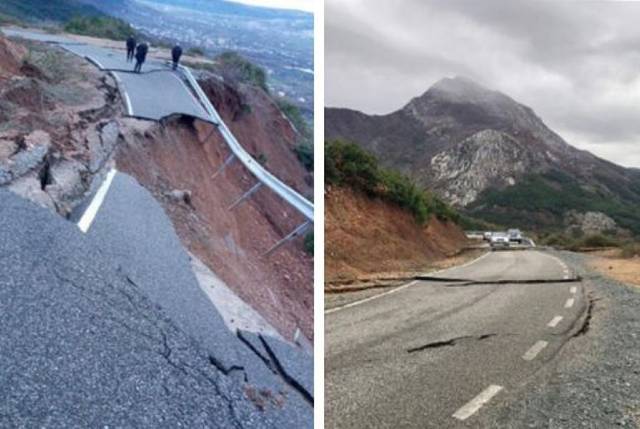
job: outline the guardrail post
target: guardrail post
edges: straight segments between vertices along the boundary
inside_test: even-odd
[[[232,210],[252,195],[262,186],[262,182],[257,182],[251,189],[246,192],[235,202],[230,206],[229,206],[228,210]]]
[[[264,257],[268,256],[290,240],[305,233],[308,228],[311,224],[310,220],[305,222],[299,226],[293,231],[279,241],[266,252],[263,256]]]
[[[225,161],[223,164],[211,177],[212,181],[214,179],[228,167],[236,158],[234,154],[231,154]]]

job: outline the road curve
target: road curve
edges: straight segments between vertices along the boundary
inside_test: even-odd
[[[586,301],[580,283],[550,282],[554,280],[565,281],[565,265],[558,259],[538,251],[527,250],[515,252],[493,252],[464,267],[447,270],[438,274],[444,278],[459,277],[476,280],[531,280],[541,276],[542,283],[513,283],[464,285],[452,282],[418,282],[395,293],[327,314],[325,320],[325,416],[327,427],[337,428],[394,427],[473,427],[473,417],[484,408],[509,399],[509,391],[520,388],[539,368],[549,362],[573,333],[586,308]]]

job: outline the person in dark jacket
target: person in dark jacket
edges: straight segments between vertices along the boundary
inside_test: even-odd
[[[135,36],[131,35],[127,38],[126,42],[127,52],[127,62],[133,61],[135,48],[136,48],[136,41]]]
[[[137,46],[135,56],[136,60],[136,64],[133,72],[140,73],[141,69],[144,62],[145,62],[149,47],[147,43],[143,42]]]
[[[173,65],[173,69],[176,70],[182,54],[183,52],[182,48],[181,48],[180,44],[175,44],[177,45],[173,47],[172,52]]]

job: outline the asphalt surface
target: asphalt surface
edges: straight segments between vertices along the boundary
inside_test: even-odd
[[[509,392],[526,383],[557,354],[578,328],[586,313],[587,303],[582,285],[566,281],[568,266],[563,262],[539,250],[492,252],[465,266],[440,272],[441,278],[462,278],[480,283],[438,281],[418,282],[381,296],[327,312],[325,319],[325,421],[328,428],[377,428],[418,427],[422,428],[477,427],[478,415],[482,416],[484,410],[509,399]],[[465,406],[491,386],[500,386],[499,391],[487,403],[462,420],[453,416],[470,408]],[[548,326],[558,315],[563,318],[553,327]],[[541,283],[518,283],[538,279]]]
[[[313,401],[301,387],[310,374],[295,374],[302,382],[294,382],[279,369],[303,366],[312,374],[312,357],[301,355],[293,345],[260,335],[259,341],[273,343],[286,353],[261,356],[227,328],[219,314],[197,284],[188,259],[168,218],[154,198],[132,178],[117,172],[86,234],[72,222],[0,188],[0,349],[0,427],[239,427],[290,428],[313,427]]]

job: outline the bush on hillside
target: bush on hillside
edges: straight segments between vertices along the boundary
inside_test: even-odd
[[[336,140],[325,143],[325,183],[354,188],[371,196],[377,196],[393,203],[411,212],[419,223],[423,224],[432,214],[443,220],[451,220],[457,223],[460,219],[458,214],[446,204],[434,196],[417,186],[412,180],[398,172],[380,167],[375,157],[353,143]]]
[[[192,47],[188,49],[187,48],[186,54],[190,56],[204,56],[205,54],[204,50],[198,47]]]
[[[304,245],[305,251],[309,254],[313,256],[314,254],[314,232],[312,231],[305,236],[304,241]]]
[[[124,40],[131,35],[137,35],[136,30],[128,23],[120,19],[110,17],[88,16],[76,16],[69,20],[64,26],[64,30],[70,33],[114,40]]]
[[[308,171],[313,171],[314,167],[314,152],[312,144],[306,143],[306,142],[300,144],[295,147],[295,152],[299,160]]]
[[[222,68],[225,77],[245,83],[257,86],[263,89],[264,91],[269,92],[267,84],[267,75],[263,68],[254,64],[236,52],[229,51],[221,54],[216,57],[216,60]]]
[[[640,256],[640,243],[629,243],[625,245],[624,245],[621,250],[620,256],[624,258],[631,258],[635,257]]]

